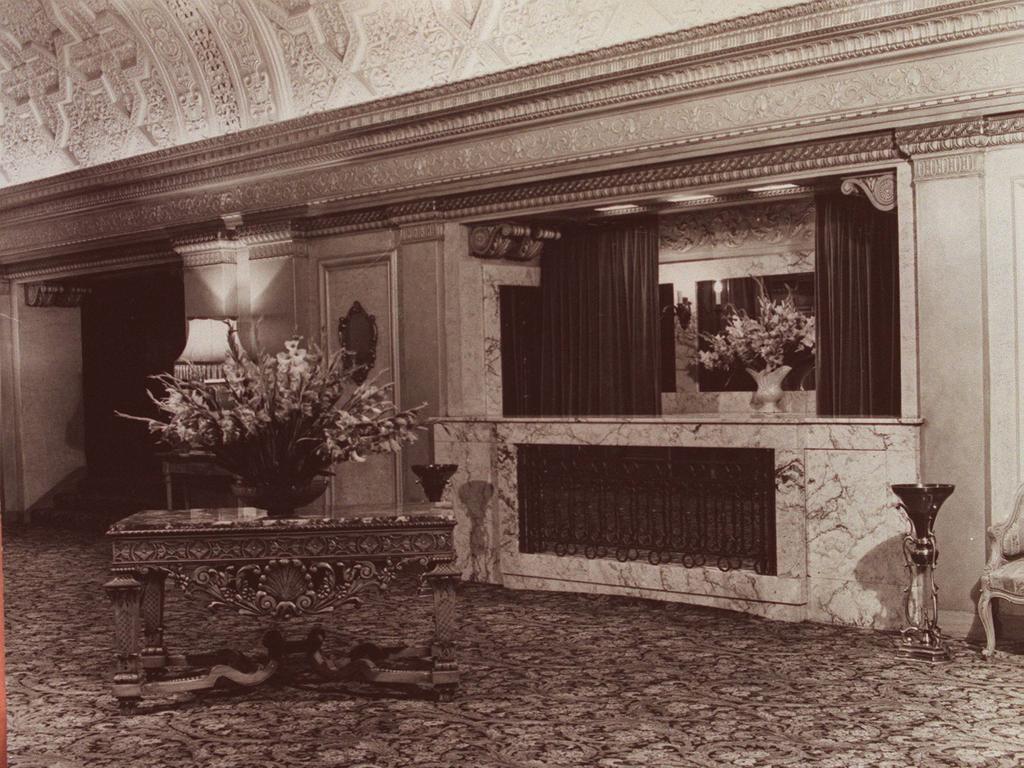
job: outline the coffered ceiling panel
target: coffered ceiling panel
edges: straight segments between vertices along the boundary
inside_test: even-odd
[[[347,106],[737,16],[794,4],[793,0],[470,0],[0,0],[0,186],[15,184],[158,149],[330,109]]]

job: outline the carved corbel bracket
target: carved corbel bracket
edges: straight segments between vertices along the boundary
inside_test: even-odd
[[[894,172],[866,176],[850,177],[843,180],[840,189],[843,194],[852,195],[863,194],[874,207],[882,211],[893,211],[896,207],[896,182]]]
[[[476,227],[469,233],[470,252],[475,256],[487,259],[508,259],[516,261],[527,261],[537,258],[540,254],[546,241],[560,239],[561,235],[558,230],[548,227],[531,226],[512,222],[507,222],[494,225],[484,225]]]
[[[76,308],[81,306],[85,298],[91,291],[90,287],[54,282],[35,282],[24,284],[25,300],[26,306],[39,308],[40,307]]]

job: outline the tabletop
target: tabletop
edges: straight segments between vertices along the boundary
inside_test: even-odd
[[[327,510],[299,511],[295,517],[270,519],[265,510],[253,507],[236,507],[171,510],[144,510],[133,514],[112,525],[108,531],[109,536],[140,534],[179,533],[186,531],[287,531],[298,532],[310,530],[356,530],[381,527],[396,528],[411,528],[453,524],[455,520],[450,502],[419,502],[406,504],[345,506]]]

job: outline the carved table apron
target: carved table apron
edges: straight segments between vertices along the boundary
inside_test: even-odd
[[[304,651],[317,673],[327,678],[430,685],[443,700],[452,697],[460,679],[453,649],[455,626],[455,584],[460,576],[455,564],[451,505],[425,503],[396,507],[341,508],[332,516],[312,516],[270,521],[261,509],[239,508],[139,512],[116,523],[106,534],[112,543],[112,579],[104,586],[113,603],[117,654],[113,691],[122,712],[131,713],[141,697],[213,688],[221,678],[243,685],[257,685],[274,675],[287,651]],[[220,654],[203,673],[173,677],[173,669],[211,660],[167,652],[163,640],[164,583],[170,578],[189,595],[206,598],[208,606],[275,620],[330,613],[340,605],[360,603],[359,594],[368,587],[386,588],[401,571],[416,567],[433,592],[434,634],[428,647],[383,649],[367,643],[357,646],[343,665],[321,652],[324,632],[317,627],[303,641],[285,640],[277,630],[267,631],[264,640],[268,658],[254,663],[241,654]]]

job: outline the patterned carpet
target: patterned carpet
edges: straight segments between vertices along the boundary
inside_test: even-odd
[[[509,591],[469,584],[461,592],[463,690],[453,703],[439,703],[403,692],[372,691],[316,682],[298,669],[263,687],[145,701],[135,718],[120,718],[105,686],[112,642],[104,593],[107,547],[98,535],[31,528],[5,532],[8,690],[11,764],[18,768],[72,768],[300,766],[307,768],[557,767],[584,766],[588,768],[758,766],[906,768],[910,766],[1020,766],[1024,761],[1024,657],[1008,654],[985,664],[974,649],[958,643],[954,663],[936,668],[894,661],[891,636],[861,630],[770,622],[729,612],[617,598]],[[378,613],[371,604],[335,620],[345,635],[414,639],[429,633],[429,599],[396,588]],[[168,605],[168,640],[173,648],[256,647],[261,629],[237,617],[212,625],[201,608],[173,594]]]

